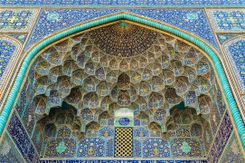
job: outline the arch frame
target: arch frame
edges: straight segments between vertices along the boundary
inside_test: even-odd
[[[232,93],[228,80],[224,71],[224,69],[216,51],[209,46],[208,44],[201,40],[196,38],[189,34],[179,29],[173,27],[169,25],[164,24],[160,22],[149,20],[149,19],[125,12],[120,12],[112,15],[108,15],[104,17],[96,19],[80,25],[78,25],[55,34],[43,40],[27,52],[27,54],[23,61],[15,79],[12,87],[7,97],[6,101],[0,114],[0,139],[3,134],[9,118],[13,109],[12,109],[14,105],[20,89],[27,73],[28,72],[28,68],[32,62],[33,58],[43,49],[49,45],[69,36],[74,34],[91,28],[109,23],[120,20],[126,20],[134,22],[148,26],[154,28],[158,30],[163,31],[176,36],[191,43],[196,46],[209,56],[211,60],[218,78],[223,94],[228,105],[228,111],[234,125],[236,131],[239,137],[240,142],[244,150],[245,147],[245,126],[238,107]]]

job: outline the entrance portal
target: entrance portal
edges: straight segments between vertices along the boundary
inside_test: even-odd
[[[73,157],[81,159],[98,158],[104,157],[109,158],[121,157],[142,159],[147,158],[161,159],[176,158],[188,158],[197,159],[204,158],[209,151],[221,119],[225,113],[226,107],[211,64],[201,51],[177,38],[129,21],[121,21],[92,29],[68,38],[44,50],[37,58],[32,66],[25,84],[26,97],[19,99],[30,101],[27,108],[35,108],[31,114],[37,123],[35,132],[39,132],[40,137],[38,149],[45,158],[68,157]],[[17,107],[24,103],[20,102]]]

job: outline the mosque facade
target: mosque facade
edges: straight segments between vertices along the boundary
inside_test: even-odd
[[[207,163],[225,162],[234,163],[245,162],[245,10],[245,0],[237,0],[97,0],[0,0],[0,162],[7,163],[38,162],[42,163],[109,162],[144,162],[179,163],[190,162]]]

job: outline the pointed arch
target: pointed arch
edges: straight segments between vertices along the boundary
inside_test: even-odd
[[[176,28],[138,16],[129,13],[122,12],[106,16],[86,23],[81,25],[76,26],[65,30],[46,39],[42,41],[28,52],[22,63],[13,85],[8,96],[0,116],[0,135],[2,135],[13,107],[26,74],[28,73],[28,68],[35,56],[43,49],[49,45],[57,41],[66,37],[74,34],[94,27],[99,26],[120,20],[126,20],[145,25],[150,27],[176,36],[196,46],[209,56],[210,60],[211,60],[215,70],[223,91],[232,117],[243,147],[245,147],[245,128],[243,120],[241,116],[235,100],[232,94],[232,92],[220,60],[216,52],[203,41],[199,39]]]

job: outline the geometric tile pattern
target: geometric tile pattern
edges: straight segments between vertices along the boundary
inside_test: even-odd
[[[133,153],[132,152],[132,148],[133,144],[132,139],[132,128],[116,128],[115,145],[115,157],[132,157]]]
[[[232,65],[234,65],[235,66],[230,66],[230,69],[232,69],[234,75],[238,85],[238,89],[239,87],[240,91],[245,92],[245,39],[244,37],[240,37],[230,41],[223,45],[224,49],[225,52],[228,58],[228,62]]]
[[[0,32],[29,32],[30,29],[35,22],[35,19],[38,13],[38,10],[28,9],[0,9]]]
[[[212,10],[208,10],[208,14],[211,21],[215,30],[218,32],[237,31],[244,31],[245,29],[245,9],[219,9],[210,9]]]
[[[0,0],[0,4],[4,6],[9,6],[13,5],[18,6],[88,6],[86,5],[93,6],[104,6],[102,5],[111,6],[150,6],[157,6],[161,5],[166,6],[230,6],[245,5],[244,1],[242,0],[194,0],[190,1],[182,0],[61,0],[63,1],[48,0]]]

